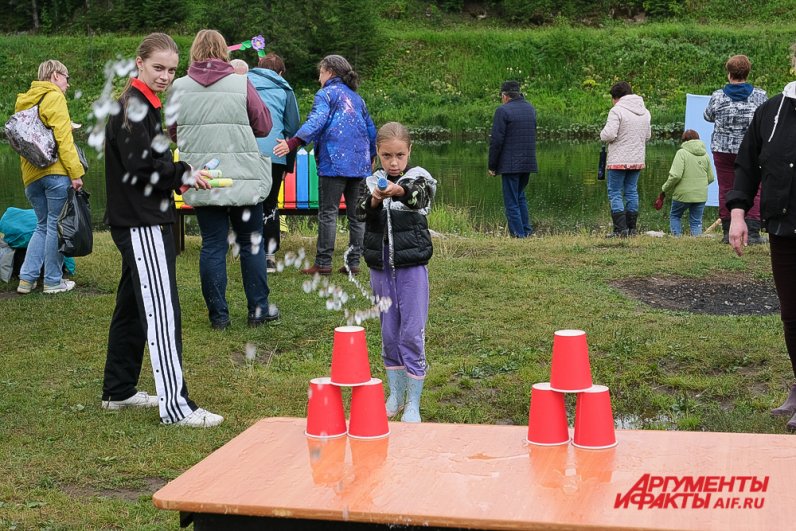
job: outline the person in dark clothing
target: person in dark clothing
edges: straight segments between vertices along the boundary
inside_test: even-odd
[[[427,265],[433,253],[433,248],[427,218],[436,188],[436,181],[426,170],[418,167],[407,169],[411,148],[409,131],[398,122],[390,122],[379,128],[376,140],[377,152],[383,168],[366,179],[367,190],[356,205],[356,215],[365,225],[363,256],[370,269],[371,285],[375,296],[392,301],[389,310],[381,313],[382,351],[390,392],[386,405],[387,415],[394,416],[403,408],[402,422],[421,422],[419,407],[427,367],[425,353],[425,328],[428,316],[429,290]]]
[[[102,407],[108,411],[132,407],[159,407],[161,423],[193,427],[210,427],[222,423],[223,417],[198,407],[189,397],[182,370],[181,314],[175,275],[176,254],[171,225],[176,221],[172,192],[188,190],[188,182],[201,189],[209,188],[203,172],[193,173],[192,167],[184,162],[173,162],[168,140],[162,129],[161,103],[156,94],[165,90],[172,83],[178,63],[177,46],[167,34],[153,33],[144,38],[137,51],[136,64],[139,76],[131,79],[119,100],[120,112],[110,117],[105,129],[105,161],[107,202],[105,220],[122,258],[122,272],[117,292],[116,305],[110,326],[103,386]],[[158,397],[137,390],[145,345],[149,350]]]
[[[531,173],[537,173],[536,148],[536,111],[532,104],[527,101],[520,92],[520,87],[518,81],[507,81],[502,84],[501,91],[502,105],[495,111],[492,128],[489,152],[488,171],[491,176],[501,174],[504,204],[510,236],[520,238],[531,236],[534,231],[528,211],[525,191]]]
[[[738,256],[743,255],[743,248],[749,243],[750,231],[747,214],[753,206],[760,187],[760,216],[769,236],[773,277],[778,296],[786,346],[796,378],[796,284],[792,281],[796,273],[796,188],[792,185],[796,172],[796,82],[788,83],[782,93],[773,97],[758,107],[742,141],[735,162],[734,188],[727,193],[726,206],[730,213],[729,241]],[[796,384],[792,384],[787,400],[781,406],[771,411],[774,416],[791,416],[786,427],[796,431]]]

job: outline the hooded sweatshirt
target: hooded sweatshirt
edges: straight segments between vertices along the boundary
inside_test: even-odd
[[[668,179],[662,187],[662,191],[668,195],[674,200],[686,203],[704,203],[707,199],[707,186],[715,179],[705,145],[701,140],[695,139],[683,142],[674,159],[670,170]]]
[[[39,115],[43,123],[53,130],[58,150],[58,159],[52,164],[44,168],[39,168],[20,155],[23,182],[26,187],[33,182],[47,175],[66,175],[72,180],[80,179],[84,174],[84,169],[79,160],[72,133],[72,123],[70,118],[65,96],[58,86],[49,81],[33,81],[28,92],[18,94],[15,107],[15,112],[29,109],[41,101],[39,108]]]
[[[790,82],[781,93],[773,97],[758,107],[740,146],[735,163],[735,179],[733,188],[726,196],[727,209],[741,208],[747,211],[751,208],[755,196],[760,186],[760,210],[764,225],[769,233],[781,236],[796,237],[796,188],[793,184],[796,179],[796,82]]]
[[[627,170],[643,169],[645,165],[645,148],[646,142],[651,136],[650,114],[645,107],[642,97],[635,94],[628,94],[619,99],[609,112],[606,124],[600,134],[600,140],[608,144],[606,168],[610,169]]]

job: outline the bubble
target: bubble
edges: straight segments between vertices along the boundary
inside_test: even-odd
[[[263,239],[262,234],[256,232],[252,234],[250,238],[252,244],[255,245],[260,245]],[[257,254],[255,253],[253,252],[253,254]]]
[[[274,304],[269,304],[269,315],[273,315],[277,313],[278,311],[278,309],[276,305]]]
[[[126,115],[129,120],[133,122],[140,122],[145,118],[148,112],[148,105],[135,97],[128,99],[126,107]]]
[[[150,183],[153,185],[157,184],[160,178],[160,174],[156,171],[152,173],[150,177]]]
[[[293,253],[289,251],[284,255],[284,260],[285,266],[289,267],[289,266],[293,265],[296,257],[294,253]]]
[[[259,319],[262,315],[262,310],[258,305],[255,310],[254,318]]]
[[[256,358],[257,349],[256,345],[251,343],[247,343],[245,347],[245,359],[250,362]]]
[[[260,248],[262,246],[258,245],[252,245],[251,249],[251,253],[252,255],[256,255],[259,254]]]
[[[244,222],[248,222],[251,216],[251,211],[248,209],[244,209],[241,214],[241,220]]]
[[[113,71],[112,73],[119,77],[123,77],[128,76],[136,69],[135,61],[131,59],[121,60],[111,64]]]
[[[270,238],[268,244],[267,253],[270,254],[274,254],[276,250],[277,246],[277,242],[274,238]]]
[[[131,181],[131,185],[136,185],[138,181],[138,177],[136,176],[132,176]]]
[[[145,197],[149,197],[151,194],[153,190],[153,186],[150,184],[145,185],[144,194]]]
[[[160,204],[160,211],[165,213],[168,209],[170,205],[170,200],[166,199],[163,199]]]
[[[230,246],[234,244],[236,239],[236,235],[233,230],[228,233],[227,239],[228,243]]]
[[[149,151],[148,149],[144,149],[141,154],[141,158],[142,160],[147,158],[149,155]]]
[[[327,299],[326,302],[326,309],[328,310],[332,310],[334,307],[334,301],[330,299]]]
[[[277,272],[283,272],[284,268],[284,264],[282,261],[278,261],[276,265]]]
[[[153,150],[159,153],[165,153],[169,148],[171,144],[170,139],[166,135],[161,133],[157,135],[152,139],[151,146]]]
[[[308,294],[312,291],[312,282],[309,280],[307,280],[303,282],[302,287],[303,291]]]
[[[129,171],[122,176],[122,181],[123,183],[127,183],[127,182],[130,178],[130,176]]]
[[[82,91],[80,90],[76,90],[74,94],[74,99],[81,99],[82,97]]]
[[[232,256],[234,257],[238,257],[240,253],[240,247],[236,242],[232,247]]]

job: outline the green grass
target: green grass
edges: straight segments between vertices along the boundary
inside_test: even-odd
[[[577,327],[587,331],[595,382],[610,386],[616,416],[636,428],[783,433],[784,421],[772,419],[767,410],[780,402],[790,371],[778,316],[752,317],[713,316],[657,310],[622,295],[610,282],[617,279],[673,274],[705,279],[729,272],[754,278],[770,278],[768,248],[757,245],[741,259],[713,239],[640,238],[610,242],[599,236],[561,234],[522,241],[461,231],[455,236],[446,229],[464,226],[459,214],[438,214],[432,220],[446,221],[430,265],[431,303],[426,343],[430,370],[421,408],[425,421],[526,424],[531,384],[548,380],[553,332]],[[0,285],[0,313],[3,317],[0,385],[0,456],[5,472],[0,479],[0,528],[118,528],[153,529],[176,528],[177,514],[154,509],[150,495],[165,481],[175,477],[264,416],[304,416],[308,379],[328,374],[334,327],[344,323],[340,313],[326,311],[323,300],[302,290],[303,277],[293,270],[269,276],[273,300],[284,315],[278,324],[248,330],[238,264],[231,261],[229,295],[233,328],[221,333],[209,329],[198,277],[198,237],[190,236],[177,265],[183,313],[185,374],[195,401],[228,419],[218,429],[194,430],[160,426],[156,411],[105,412],[99,407],[107,334],[119,272],[119,256],[107,233],[97,233],[94,254],[77,260],[77,291],[55,296],[12,294],[16,284]],[[302,223],[301,231],[294,224],[282,251],[306,248],[311,258],[315,239],[311,224]],[[378,323],[366,322],[372,372],[382,377]],[[249,365],[240,361],[248,343],[257,347],[257,360]],[[141,389],[154,390],[148,359],[142,374]],[[356,293],[343,277],[335,274],[334,281]],[[350,307],[363,308],[366,302],[360,297]]]
[[[495,108],[499,105],[499,86],[507,78],[521,80],[524,92],[537,108],[540,134],[550,137],[596,138],[611,105],[608,89],[617,80],[628,80],[644,98],[651,113],[654,134],[666,137],[682,129],[686,93],[709,94],[727,82],[722,65],[731,54],[745,53],[754,63],[750,81],[775,95],[791,79],[788,49],[794,34],[794,24],[753,24],[733,27],[713,24],[662,22],[636,25],[612,23],[598,29],[561,23],[534,29],[467,25],[417,27],[402,21],[381,21],[378,30],[384,45],[374,68],[364,71],[360,90],[377,124],[398,119],[422,134],[465,134],[481,138],[487,135]],[[87,123],[90,106],[103,89],[103,64],[118,57],[132,57],[140,36],[52,36],[0,35],[0,87],[0,117],[12,113],[16,93],[27,89],[40,61],[56,56],[70,68],[72,91],[69,106],[74,121]],[[308,113],[318,86],[315,80],[292,79],[290,57],[286,57],[289,79],[295,86],[303,117]],[[182,52],[178,75],[185,75],[191,36],[175,36]],[[87,126],[77,135],[88,135]]]

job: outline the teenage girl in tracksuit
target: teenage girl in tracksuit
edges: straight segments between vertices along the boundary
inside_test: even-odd
[[[176,219],[172,195],[175,190],[185,191],[184,182],[192,182],[196,187],[209,188],[208,183],[185,162],[173,162],[168,141],[162,131],[161,103],[156,94],[165,90],[171,84],[178,64],[177,46],[167,34],[155,33],[146,37],[139,47],[136,60],[139,75],[130,82],[119,100],[121,111],[109,119],[105,131],[105,159],[107,202],[105,220],[122,258],[122,270],[110,329],[103,387],[102,408],[112,410],[130,407],[158,407],[162,423],[198,427],[219,425],[224,418],[198,407],[189,397],[182,370],[181,314],[175,278],[175,249],[172,226]],[[149,350],[158,398],[137,389],[145,345]]]
[[[363,255],[370,270],[371,285],[375,296],[382,298],[388,297],[392,303],[389,309],[381,314],[382,351],[390,392],[386,405],[388,416],[394,416],[403,408],[402,422],[420,422],[419,404],[427,369],[425,351],[425,328],[428,316],[429,290],[427,265],[433,253],[432,242],[426,217],[430,208],[436,188],[436,181],[425,169],[417,167],[407,170],[411,146],[408,130],[400,123],[390,122],[380,128],[376,138],[376,149],[383,168],[366,179],[367,190],[357,204],[357,215],[365,224]]]

